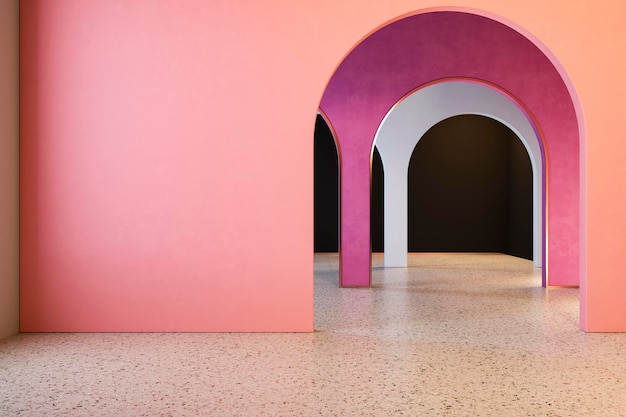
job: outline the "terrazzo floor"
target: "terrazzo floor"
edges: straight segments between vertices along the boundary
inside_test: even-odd
[[[578,289],[542,289],[540,272],[528,261],[500,254],[411,254],[409,268],[383,269],[381,254],[373,257],[373,287],[369,289],[338,289],[337,255],[315,255],[315,332],[306,334],[21,334],[0,342],[0,416],[626,416],[626,334],[586,334],[578,329]]]

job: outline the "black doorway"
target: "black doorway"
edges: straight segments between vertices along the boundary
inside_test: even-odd
[[[444,120],[431,128],[420,140],[415,148],[410,161],[408,178],[409,238],[409,252],[500,252],[532,260],[533,250],[532,208],[533,204],[532,169],[528,154],[521,141],[508,127],[490,118],[473,115],[463,115]]]

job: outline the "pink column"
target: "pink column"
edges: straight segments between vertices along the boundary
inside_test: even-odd
[[[340,285],[344,287],[370,286],[371,282],[370,207],[370,153],[367,146],[356,146],[357,142],[353,141],[342,148],[342,156],[340,172],[341,177],[340,240]]]

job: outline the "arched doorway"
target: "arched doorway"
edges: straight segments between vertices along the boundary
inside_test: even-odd
[[[545,177],[546,197],[546,249],[551,285],[578,285],[580,248],[579,209],[579,142],[578,119],[570,92],[558,69],[551,60],[536,44],[509,26],[475,13],[452,11],[439,11],[416,14],[393,22],[368,36],[347,55],[328,84],[320,106],[333,124],[342,153],[341,198],[341,286],[370,286],[370,232],[369,228],[370,158],[373,141],[379,126],[390,109],[410,91],[441,79],[462,78],[478,80],[498,87],[512,97],[540,133],[544,143],[546,169],[550,174]],[[386,168],[385,177],[390,175]]]
[[[532,260],[533,250],[532,204],[533,200],[532,170],[528,154],[522,143],[510,129],[501,123],[488,117],[475,115],[460,115],[443,120],[428,130],[416,145],[410,159],[408,170],[408,252],[497,252]]]
[[[407,202],[406,198],[407,176],[410,157],[423,135],[436,124],[448,118],[465,114],[482,115],[498,121],[510,128],[522,141],[530,158],[533,175],[533,258],[535,267],[542,267],[545,256],[543,252],[545,236],[544,230],[545,172],[544,149],[542,141],[532,121],[514,100],[496,87],[473,80],[441,80],[417,89],[403,97],[386,115],[376,134],[375,143],[380,150],[388,173],[388,177],[385,200],[387,214],[385,220],[387,227],[385,258],[385,265],[395,267],[406,266],[407,241]],[[543,268],[543,286],[547,282],[547,268]]]
[[[326,122],[321,114],[317,114],[314,136],[314,249],[315,253],[338,252],[339,244],[339,159],[335,142],[331,129]]]

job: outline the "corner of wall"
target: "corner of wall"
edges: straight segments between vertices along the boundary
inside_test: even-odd
[[[0,340],[19,332],[19,0],[1,0],[0,5]]]

